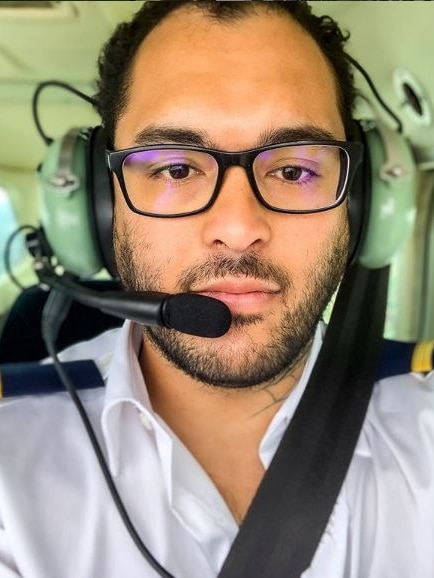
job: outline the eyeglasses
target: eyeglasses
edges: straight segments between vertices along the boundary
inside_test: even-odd
[[[138,147],[116,151],[107,151],[108,168],[116,175],[126,202],[132,211],[146,216],[171,218],[196,214],[206,210],[215,202],[221,187],[226,169],[232,166],[240,166],[244,168],[254,195],[263,206],[270,210],[285,213],[314,213],[333,209],[344,201],[362,155],[361,143],[333,141],[299,141],[267,146],[241,152],[226,152],[193,146],[165,145]]]

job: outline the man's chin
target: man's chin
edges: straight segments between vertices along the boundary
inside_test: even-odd
[[[162,328],[147,328],[143,331],[153,347],[172,365],[189,377],[201,384],[224,389],[236,389],[257,388],[274,382],[292,371],[303,355],[310,340],[301,347],[296,346],[296,350],[292,351],[286,339],[283,343],[273,340],[268,343],[261,343],[246,329],[245,324],[252,325],[241,317],[225,336],[217,339],[204,339],[184,335]],[[261,330],[262,337],[268,332]],[[257,326],[258,319],[252,323]]]

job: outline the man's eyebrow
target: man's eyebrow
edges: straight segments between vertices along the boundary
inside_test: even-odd
[[[335,135],[323,128],[312,125],[301,125],[293,127],[283,127],[262,132],[259,138],[257,146],[259,147],[264,146],[296,141],[302,141],[333,140],[337,140]]]
[[[166,144],[172,144],[189,145],[213,149],[220,149],[209,137],[205,131],[180,127],[175,127],[160,125],[150,125],[137,133],[134,139],[135,146],[144,146]],[[261,133],[257,142],[252,144],[252,148],[283,143],[288,142],[310,140],[336,140],[336,136],[326,129],[312,125],[299,125],[292,127],[283,127],[266,130]]]
[[[158,126],[152,125],[143,129],[135,136],[134,143],[138,146],[143,146],[163,144],[173,144],[190,145],[209,148],[214,148],[212,143],[204,131],[182,128],[166,126]]]

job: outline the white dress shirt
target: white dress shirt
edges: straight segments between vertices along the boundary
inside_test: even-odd
[[[0,405],[0,578],[154,578],[159,575],[144,560],[126,531],[106,487],[79,416],[66,393],[11,399]],[[137,531],[157,560],[176,578],[215,578],[239,529],[225,503],[204,470],[151,407],[137,357],[141,339],[140,327],[127,322],[121,330],[112,330],[92,340],[69,348],[62,356],[64,360],[94,358],[106,380],[106,387],[79,393],[93,423],[117,487]],[[309,569],[302,578],[434,578],[434,372],[425,377],[413,374],[386,379],[377,383],[350,469],[328,525]],[[296,388],[278,411],[261,441],[258,455],[267,469],[302,394],[321,345],[321,333],[318,329],[306,368]]]

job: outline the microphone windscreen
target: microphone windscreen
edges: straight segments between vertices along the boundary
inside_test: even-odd
[[[162,309],[162,318],[165,326],[189,334],[201,337],[219,337],[223,335],[228,331],[232,321],[232,316],[228,307],[222,302],[218,300],[207,296],[189,293],[179,293],[181,294],[170,295],[166,298]]]

